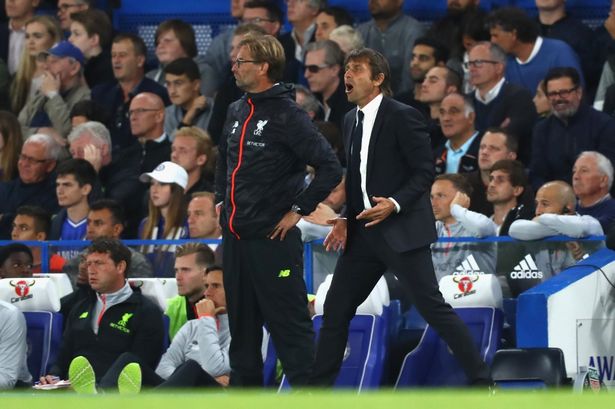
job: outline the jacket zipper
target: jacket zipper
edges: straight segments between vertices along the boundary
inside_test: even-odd
[[[243,124],[239,144],[239,152],[237,164],[232,173],[231,180],[231,195],[230,193],[232,211],[229,220],[229,228],[232,234],[238,239],[240,239],[239,234],[235,230],[233,224],[234,218],[237,210],[235,200],[235,181],[236,175],[240,168],[242,163],[243,155],[244,142],[247,126],[252,117],[254,113],[254,105],[249,97],[247,101],[250,106],[250,112],[248,116]]]

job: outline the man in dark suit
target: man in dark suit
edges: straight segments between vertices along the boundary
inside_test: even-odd
[[[473,383],[490,383],[489,369],[480,357],[467,328],[443,299],[436,282],[429,245],[436,240],[435,223],[429,200],[429,191],[434,178],[434,166],[425,121],[418,111],[390,98],[390,75],[387,61],[381,54],[371,49],[364,48],[352,51],[346,59],[344,80],[349,101],[358,107],[347,114],[344,125],[344,135],[348,164],[346,187],[347,206],[346,217],[332,220],[333,228],[325,240],[326,249],[344,249],[337,265],[324,307],[324,318],[310,384],[316,386],[332,386],[339,371],[347,342],[349,323],[358,307],[369,294],[385,270],[393,271],[411,293],[414,303],[421,314],[448,344]]]

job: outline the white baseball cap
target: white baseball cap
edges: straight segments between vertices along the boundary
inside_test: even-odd
[[[188,175],[185,169],[176,163],[169,161],[165,161],[160,164],[151,172],[141,174],[139,179],[141,182],[148,183],[153,179],[162,183],[174,183],[180,186],[185,190],[188,182]]]

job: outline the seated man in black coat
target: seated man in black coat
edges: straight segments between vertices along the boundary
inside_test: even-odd
[[[483,132],[490,127],[500,127],[508,129],[517,139],[519,143],[519,159],[527,165],[529,161],[532,128],[536,120],[536,112],[532,102],[532,95],[527,89],[506,82],[504,77],[507,56],[499,46],[488,42],[479,42],[469,52],[469,59],[467,63],[470,75],[469,81],[476,89],[472,96],[476,115],[475,124],[478,131]]]

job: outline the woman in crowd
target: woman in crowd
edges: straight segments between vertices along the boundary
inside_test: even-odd
[[[188,238],[188,231],[186,223],[186,211],[184,197],[185,191],[188,181],[188,174],[182,167],[170,161],[166,161],[157,166],[152,172],[142,174],[140,180],[145,183],[150,183],[148,207],[148,215],[141,223],[139,230],[140,239],[155,240],[165,239],[169,240]],[[154,275],[158,277],[169,277],[174,276],[174,259],[173,254],[176,246],[163,245],[156,249],[152,246],[144,246],[142,251],[151,262],[154,267]]]
[[[56,19],[50,16],[42,15],[34,17],[27,22],[25,26],[26,34],[26,52],[22,53],[22,57],[13,81],[10,92],[11,98],[11,108],[14,113],[19,113],[23,107],[29,95],[35,93],[42,81],[42,75],[46,67],[45,58],[40,56],[40,53],[47,50],[62,39],[62,32]]]

